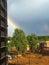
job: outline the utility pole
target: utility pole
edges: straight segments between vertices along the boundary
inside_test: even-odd
[[[28,44],[27,46],[27,53],[29,61],[28,59],[29,62],[29,65],[30,65],[30,48]]]

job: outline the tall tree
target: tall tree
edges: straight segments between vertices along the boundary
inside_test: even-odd
[[[7,42],[8,40],[7,45],[8,51],[11,51],[12,47],[12,45],[11,47],[12,43],[11,40],[12,42],[12,37],[7,37]]]
[[[30,50],[31,52],[35,52],[36,48],[37,49],[39,41],[37,36],[34,34],[30,34],[32,35],[28,35],[27,37],[28,43],[29,41]]]
[[[12,42],[12,46],[15,45],[18,51],[25,52],[28,42],[25,34],[23,30],[19,29],[15,29],[15,31],[13,35]]]

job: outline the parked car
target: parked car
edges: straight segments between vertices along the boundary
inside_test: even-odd
[[[8,55],[7,54],[8,59],[12,59],[12,56]]]

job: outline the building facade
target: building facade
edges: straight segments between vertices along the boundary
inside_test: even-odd
[[[44,53],[44,54],[48,54],[49,56],[49,41],[43,41],[45,42],[41,42],[40,45],[40,51]]]
[[[0,65],[7,65],[7,0],[0,0]]]

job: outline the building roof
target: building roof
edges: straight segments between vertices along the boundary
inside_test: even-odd
[[[46,41],[45,46],[48,47],[49,47],[49,41]]]
[[[43,41],[45,42],[41,42],[41,46],[44,47],[49,47],[49,41]]]

